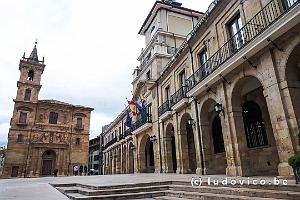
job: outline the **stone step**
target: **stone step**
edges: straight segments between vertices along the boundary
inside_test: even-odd
[[[207,186],[195,187],[189,186],[175,185],[171,185],[169,190],[180,191],[190,192],[207,193],[220,194],[233,195],[244,196],[255,197],[276,198],[288,199],[292,200],[296,200],[300,199],[300,192],[288,191],[271,190],[267,190],[261,187],[261,189],[242,188],[226,187],[217,187]]]
[[[88,196],[98,196],[102,195],[119,194],[133,193],[146,192],[153,192],[164,191],[169,189],[169,186],[165,185],[160,186],[160,185],[156,186],[138,187],[127,188],[113,189],[108,189],[94,190],[90,190],[82,189],[78,190],[78,193],[81,194]]]
[[[241,196],[235,195],[219,194],[207,193],[191,192],[179,191],[175,191],[169,190],[171,191],[166,191],[166,196],[169,197],[183,198],[187,199],[191,199],[198,200],[196,199],[203,200],[275,200],[273,199],[279,200],[283,200],[285,199],[275,198],[269,198],[255,197]]]
[[[153,198],[163,196],[165,196],[165,192],[163,191],[156,191],[154,192],[141,192],[135,193],[117,194],[102,195],[92,196],[87,196],[77,193],[71,193],[67,194],[67,197],[73,200],[117,200],[140,199]]]
[[[156,185],[171,185],[172,183],[172,181],[162,181],[160,182],[146,182],[142,183],[128,184],[126,183],[118,185],[110,185],[96,186],[81,184],[77,184],[76,186],[84,188],[86,188],[94,190],[98,190],[113,189],[127,188],[140,187],[144,187]]]

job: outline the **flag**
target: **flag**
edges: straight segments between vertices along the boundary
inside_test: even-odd
[[[138,114],[138,110],[136,105],[134,101],[132,100],[130,101],[128,101],[129,107],[131,111],[134,116]]]
[[[127,111],[127,115],[125,121],[125,125],[130,128],[131,127],[132,119],[129,114],[128,109]]]

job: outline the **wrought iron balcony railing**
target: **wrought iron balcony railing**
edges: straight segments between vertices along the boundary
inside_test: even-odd
[[[164,102],[158,109],[158,115],[160,116],[164,114],[166,112],[171,110],[171,100],[168,100]]]
[[[107,143],[104,147],[104,149],[106,149],[110,146],[114,144],[118,141],[118,138],[116,137],[114,138]]]
[[[171,99],[171,107],[178,103],[178,102],[182,100],[182,99],[187,97],[186,94],[186,86],[182,86],[181,88],[174,93],[171,97],[172,101]]]
[[[130,135],[132,135],[131,131],[132,132],[131,128],[130,127],[129,129],[125,130],[123,134],[124,135],[124,139],[125,138]]]
[[[299,3],[300,0],[272,0],[264,7],[250,20],[232,37],[215,53],[191,76],[187,79],[186,83],[187,87],[188,92],[217,69],[224,63],[243,48],[264,31],[284,14]]]
[[[147,123],[152,123],[152,117],[153,116],[149,115],[145,117],[143,117],[139,119],[134,123],[133,123],[131,127],[131,131],[135,131],[136,130]]]

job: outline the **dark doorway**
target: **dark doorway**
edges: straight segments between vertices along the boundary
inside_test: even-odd
[[[171,136],[172,151],[172,157],[173,171],[176,172],[177,168],[176,152],[175,138],[174,134],[173,136]]]
[[[52,169],[53,161],[51,160],[43,160],[43,164],[42,173],[43,176],[48,176],[52,174]]]
[[[194,137],[192,125],[186,124],[187,136],[188,149],[189,163],[189,173],[195,173],[196,171],[196,153],[195,148]]]
[[[47,150],[46,153],[45,151],[42,157],[42,176],[47,176],[52,175],[53,172],[55,168],[55,162],[56,156],[55,152],[51,150]]]
[[[212,132],[214,148],[214,152],[217,153],[221,153],[225,152],[225,149],[223,136],[222,129],[221,120],[218,114],[214,119],[212,123]]]
[[[269,145],[268,144],[267,137],[265,128],[265,124],[262,118],[262,113],[260,108],[258,104],[252,101],[248,101],[243,104],[242,108],[243,112],[243,118],[245,131],[246,135],[247,143],[248,148],[252,148]]]
[[[145,151],[145,165],[148,173],[149,172],[154,172],[155,168],[154,170],[155,163],[154,165],[154,157],[153,142],[149,140],[151,139],[149,137],[148,140],[146,144]]]
[[[12,168],[11,177],[18,177],[19,166],[13,166]]]

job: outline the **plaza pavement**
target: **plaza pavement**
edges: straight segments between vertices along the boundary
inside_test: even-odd
[[[192,174],[186,174],[182,175],[176,174],[160,174],[135,174],[113,175],[92,176],[62,177],[54,177],[32,178],[0,179],[0,200],[67,200],[68,198],[50,185],[50,184],[69,183],[78,183],[88,185],[98,186],[113,185],[118,185],[140,183],[154,182],[167,181],[179,181],[190,182],[193,177],[199,177],[198,175]],[[223,179],[226,177],[223,175],[214,175],[210,176],[213,179]],[[258,179],[262,178],[270,180],[274,177],[255,177]],[[294,180],[289,180],[287,184],[294,184]],[[229,179],[237,179],[236,177],[232,177]],[[203,177],[204,181],[208,176]]]

